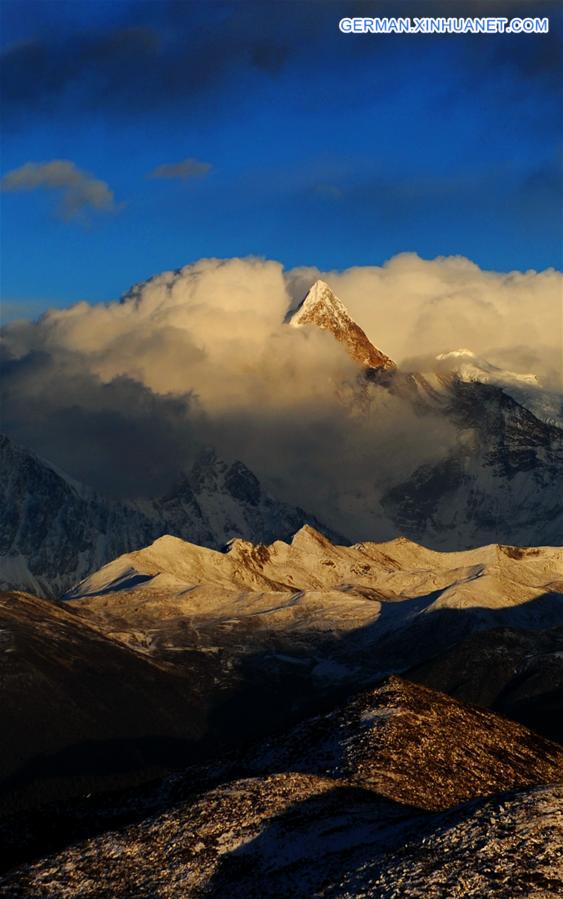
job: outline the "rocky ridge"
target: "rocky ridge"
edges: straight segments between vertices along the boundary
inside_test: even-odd
[[[272,772],[236,779],[120,831],[108,832],[14,871],[0,881],[0,896],[89,897],[227,897],[396,896],[399,889],[411,897],[482,895],[554,897],[563,884],[561,876],[563,793],[560,786],[536,786],[538,779],[549,782],[562,776],[563,753],[556,746],[538,743],[534,736],[489,713],[475,712],[437,694],[395,679],[330,715],[301,726],[282,745],[259,748],[257,756]],[[405,739],[397,756],[395,723],[406,714]],[[433,760],[430,747],[440,749]]]

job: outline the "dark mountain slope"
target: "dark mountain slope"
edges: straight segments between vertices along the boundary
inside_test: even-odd
[[[261,775],[232,781],[127,828],[88,840],[11,873],[0,884],[0,897],[93,897],[100,899],[135,897],[274,897],[426,897],[497,896],[501,898],[555,896],[563,884],[561,872],[563,794],[559,786],[530,786],[490,798],[472,799],[497,790],[562,777],[563,751],[491,713],[474,711],[431,691],[394,679],[379,689],[363,695],[330,715],[303,724],[281,743],[261,747],[253,758],[266,766]],[[458,806],[461,796],[470,801]],[[426,807],[448,810],[428,812]]]
[[[322,530],[323,526],[301,509],[280,502],[267,493],[252,472],[239,461],[228,465],[211,450],[201,453],[186,477],[164,497],[139,503],[118,501],[101,495],[70,478],[43,460],[0,435],[0,509],[0,587],[22,589],[39,595],[59,598],[70,587],[105,563],[125,552],[139,548],[164,534],[172,534],[206,546],[219,548],[234,536],[266,542],[289,537],[308,520]]]
[[[127,784],[162,774],[174,763],[182,765],[203,729],[203,715],[192,689],[179,678],[155,662],[111,640],[59,604],[20,593],[4,593],[0,595],[1,731],[9,737],[0,741],[0,810],[4,813],[49,800]]]
[[[559,626],[546,630],[534,631],[505,628],[481,632],[471,635],[444,654],[437,656],[407,672],[407,676],[416,682],[442,690],[459,699],[498,711],[563,744],[563,627]]]

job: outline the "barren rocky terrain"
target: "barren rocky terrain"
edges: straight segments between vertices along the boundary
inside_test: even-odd
[[[245,761],[253,776],[235,779],[119,831],[111,831],[8,874],[0,883],[0,895],[8,897],[147,897],[370,896],[444,896],[556,897],[563,885],[563,792],[560,785],[542,786],[563,778],[563,750],[488,712],[473,710],[435,692],[394,679],[329,714],[301,725],[283,741],[260,745]]]
[[[406,539],[341,546],[307,524],[289,540],[260,545],[236,538],[222,552],[167,536],[112,561],[80,582],[58,602],[11,591],[0,596],[2,721],[11,738],[1,748],[0,816],[2,896],[56,897],[355,896],[556,896],[560,886],[563,749],[525,725],[557,738],[559,645],[563,616],[563,549],[556,547],[522,548],[495,544],[461,552],[435,552]]]

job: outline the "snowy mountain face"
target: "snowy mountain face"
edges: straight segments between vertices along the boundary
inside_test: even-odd
[[[456,427],[457,443],[442,461],[421,466],[406,480],[391,486],[381,498],[370,494],[366,484],[365,504],[372,503],[374,521],[386,518],[391,530],[438,549],[462,548],[497,541],[522,545],[560,544],[563,540],[563,430],[545,420],[556,415],[535,415],[533,409],[553,412],[533,376],[504,372],[462,349],[438,358],[435,372],[404,374],[361,333],[342,304],[323,281],[316,283],[289,322],[294,325],[311,324],[329,330],[363,369],[356,389],[347,393],[345,401],[355,408],[357,415],[376,415],[382,394],[370,394],[370,382],[412,406],[424,430],[426,416],[438,416]],[[517,402],[519,391],[524,391],[526,403]]]
[[[538,378],[533,374],[519,374],[501,369],[466,348],[462,348],[436,355],[436,361],[454,369],[463,380],[473,380],[485,383],[493,383],[500,387],[505,384],[539,386]]]
[[[501,368],[478,356],[468,349],[460,349],[440,354],[436,357],[437,370],[454,372],[461,380],[493,385],[498,387],[531,412],[542,421],[563,427],[563,400],[561,395],[545,390],[534,373],[517,373]]]
[[[268,545],[236,539],[223,552],[196,545],[169,535],[163,536],[148,546],[115,559],[77,585],[68,595],[77,598],[123,590],[123,576],[126,572],[145,577],[140,591],[159,589],[159,579],[168,576],[177,582],[180,594],[187,586],[218,586],[221,603],[227,586],[235,593],[244,589],[262,594],[264,590],[290,594],[332,590],[360,596],[371,589],[377,592],[379,600],[392,602],[445,590],[439,606],[446,607],[445,596],[452,597],[452,606],[459,608],[466,593],[470,599],[469,607],[499,608],[525,602],[548,591],[551,586],[563,580],[563,548],[545,547],[523,549],[495,544],[461,552],[436,552],[403,538],[381,543],[364,542],[350,546],[337,545],[309,525],[305,525],[287,542],[280,540]],[[478,599],[474,597],[476,580],[479,584]],[[373,615],[380,611],[374,604]]]
[[[426,407],[429,411],[437,409],[458,429],[457,444],[441,462],[419,467],[408,480],[391,488],[382,499],[383,508],[402,534],[436,548],[452,548],[499,540],[519,545],[562,544],[563,534],[563,431],[540,420],[498,387],[478,382],[465,382],[451,376],[413,376],[415,403],[420,404],[422,427]]]
[[[154,502],[155,514],[162,523],[161,533],[176,535],[208,547],[221,547],[236,538],[266,542],[289,537],[307,522],[311,522],[333,537],[337,536],[300,507],[293,507],[274,498],[265,490],[258,479],[248,467],[238,460],[230,465],[218,457],[214,450],[208,449],[200,454],[186,478],[164,497]]]
[[[351,357],[366,369],[381,370],[393,370],[397,367],[394,362],[371,343],[363,330],[355,323],[342,303],[325,282],[318,280],[311,288],[302,302],[288,319],[290,325],[296,327],[312,325],[328,331],[344,346]]]
[[[138,503],[127,503],[109,499],[77,483],[31,453],[15,445],[7,437],[0,437],[0,466],[4,476],[0,485],[1,505],[4,513],[0,522],[0,586],[24,589],[41,596],[59,596],[85,576],[116,556],[144,545],[165,533],[191,539],[205,546],[219,547],[233,537],[259,538],[266,541],[290,535],[307,520],[315,520],[303,511],[276,500],[265,491],[251,471],[239,461],[229,465],[209,451],[201,455],[182,484],[163,498]]]
[[[93,491],[74,482],[34,455],[15,445],[7,437],[0,437],[0,465],[3,475],[0,485],[2,516],[0,523],[0,583],[5,586],[15,586],[40,595],[56,595],[66,589],[76,578],[84,575],[109,558],[156,536],[159,530],[146,515],[131,507],[104,499]]]
[[[277,695],[275,714],[279,721],[292,710],[317,700],[327,690],[356,688],[385,673],[404,671],[449,649],[471,633],[501,627],[541,629],[563,625],[563,549],[545,547],[525,550],[495,545],[457,553],[438,553],[401,538],[383,544],[363,543],[348,547],[336,545],[307,525],[288,543],[279,540],[268,546],[235,540],[226,552],[217,552],[166,535],[142,550],[121,556],[89,577],[68,594],[68,604],[83,619],[108,636],[199,681],[212,660],[213,687],[203,700],[213,708],[215,690],[231,693],[233,702],[262,704],[266,695]],[[256,726],[263,727],[269,716],[265,708]],[[236,684],[241,696],[237,701],[233,692]]]

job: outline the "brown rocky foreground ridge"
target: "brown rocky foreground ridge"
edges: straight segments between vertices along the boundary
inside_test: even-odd
[[[263,771],[302,771],[349,781],[402,804],[433,811],[443,810],[474,798],[535,784],[563,780],[563,748],[502,717],[457,701],[443,694],[393,676],[382,685],[352,699],[334,711],[307,721],[293,729],[286,737],[278,737],[265,746],[251,759],[251,768]]]
[[[109,832],[10,873],[0,883],[1,897],[147,897],[370,896],[503,896],[556,896],[563,883],[560,861],[563,848],[563,792],[560,785],[542,786],[563,778],[563,749],[492,713],[473,709],[430,690],[391,677],[384,685],[296,728],[285,739],[263,744],[239,761],[241,776],[119,831]]]

